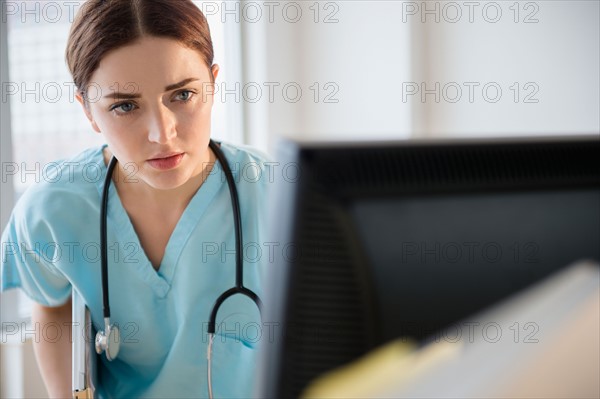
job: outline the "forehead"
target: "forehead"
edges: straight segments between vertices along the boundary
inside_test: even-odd
[[[184,46],[179,42],[173,39],[153,37],[144,37],[129,45],[111,51],[104,56],[91,78],[91,82],[106,88],[116,84],[118,85],[133,84],[143,90],[152,90],[159,87],[163,92],[165,86],[178,82],[191,77],[197,78],[203,81],[209,81],[210,76],[208,67],[199,52]]]

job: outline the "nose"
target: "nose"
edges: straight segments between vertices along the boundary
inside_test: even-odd
[[[148,132],[148,141],[160,144],[166,144],[176,136],[176,122],[175,117],[171,111],[166,107],[160,104],[152,115]]]

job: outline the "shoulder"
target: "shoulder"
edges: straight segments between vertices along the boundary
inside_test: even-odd
[[[227,142],[221,142],[221,148],[226,155],[228,159],[252,161],[263,164],[270,164],[270,158],[267,154],[260,150],[254,147],[247,145],[239,144],[235,144]]]
[[[105,173],[101,148],[86,150],[73,157],[47,163],[39,170],[33,171],[36,175],[35,183],[27,188],[18,200],[1,237],[3,262],[0,266],[1,281],[0,290],[20,287],[35,301],[46,306],[57,306],[65,303],[71,291],[71,278],[77,270],[77,255],[74,248],[82,244],[95,242],[89,235],[99,231],[94,224],[99,224],[98,217],[90,217],[98,214],[100,181]]]
[[[83,215],[98,202],[99,191],[105,168],[101,155],[102,151],[101,147],[87,149],[72,157],[55,161],[44,165],[38,179],[33,185],[28,187],[18,200],[13,210],[13,218],[15,222],[23,222],[33,227],[38,223],[46,223],[56,220],[62,220]]]
[[[234,175],[238,181],[255,184],[258,183],[266,184],[273,180],[273,175],[275,164],[266,153],[254,147],[248,145],[234,144],[225,142],[221,142],[221,148],[227,159]]]

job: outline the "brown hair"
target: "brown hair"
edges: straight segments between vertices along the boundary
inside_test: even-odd
[[[198,7],[190,0],[88,0],[82,5],[72,24],[66,48],[66,61],[76,86],[84,95],[91,78],[105,54],[110,51],[132,43],[144,36],[166,37],[175,39],[187,47],[199,51],[208,67],[212,66],[214,54],[209,27],[205,17]]]

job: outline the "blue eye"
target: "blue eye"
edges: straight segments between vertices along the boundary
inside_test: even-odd
[[[185,102],[189,101],[194,93],[192,91],[188,90],[186,90],[179,92],[176,96],[176,98],[184,102]]]
[[[133,104],[129,103],[124,103],[126,104],[122,104],[116,108],[120,108],[121,111],[125,112],[129,112],[133,110],[134,108]]]
[[[126,114],[132,112],[136,107],[133,103],[129,102],[125,102],[125,103],[116,104],[109,109],[112,111],[114,110],[117,114]]]

